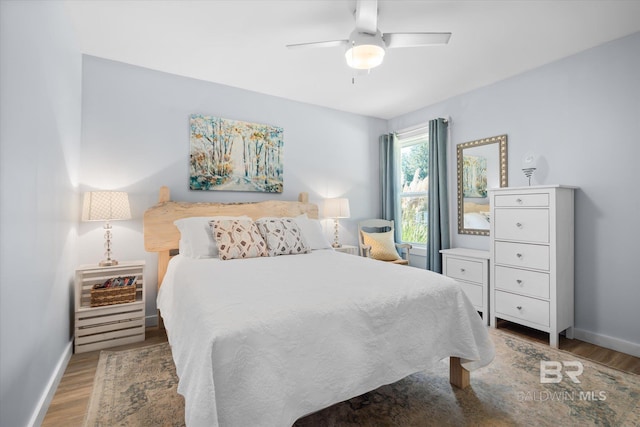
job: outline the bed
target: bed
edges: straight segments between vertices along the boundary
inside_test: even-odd
[[[171,256],[180,244],[180,233],[173,223],[180,218],[246,215],[255,220],[262,217],[318,217],[317,206],[308,202],[304,193],[296,203],[279,201],[235,204],[171,202],[167,187],[162,187],[158,204],[145,212],[144,223],[145,249],[158,253],[158,307],[162,315],[179,378],[178,392],[185,397],[185,420],[188,426],[287,426],[304,416],[431,367],[449,357],[451,383],[460,388],[469,386],[469,371],[488,364],[493,358],[493,345],[479,316],[459,286],[450,278],[421,269],[395,265],[321,248],[300,255],[224,260],[210,258],[198,259],[183,255]]]

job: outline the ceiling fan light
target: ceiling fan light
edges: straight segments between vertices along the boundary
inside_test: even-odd
[[[351,33],[345,56],[347,63],[351,68],[367,70],[379,66],[383,61],[386,47],[381,34],[379,30],[374,34],[364,33],[360,32],[356,29]]]
[[[362,45],[352,46],[346,51],[345,56],[347,63],[351,68],[360,69],[369,69],[377,67],[383,62],[385,51],[382,47],[376,45],[366,44]]]

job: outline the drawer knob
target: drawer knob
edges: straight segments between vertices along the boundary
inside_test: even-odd
[[[460,268],[461,273],[464,273],[466,270],[464,268]]]
[[[518,306],[516,307],[518,310],[522,310],[522,306]]]
[[[523,224],[519,222],[517,224],[516,222],[516,227],[521,229],[522,227],[523,229]]]
[[[516,253],[517,258],[521,259],[523,256],[523,254],[521,253]]]
[[[518,204],[522,204],[522,200],[521,198],[517,198],[516,201]]]
[[[518,279],[516,280],[517,284],[522,285],[523,281],[520,279]]]

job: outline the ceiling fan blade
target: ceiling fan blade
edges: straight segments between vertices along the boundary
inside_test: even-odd
[[[340,46],[344,46],[348,44],[348,40],[334,40],[330,41],[312,42],[307,43],[291,44],[285,46],[290,49],[307,48],[320,48]]]
[[[355,18],[357,31],[361,33],[376,34],[377,30],[377,19],[378,13],[377,0],[357,0],[356,3]]]
[[[451,36],[451,33],[384,33],[383,39],[388,48],[413,47],[419,46],[440,45],[447,44]]]

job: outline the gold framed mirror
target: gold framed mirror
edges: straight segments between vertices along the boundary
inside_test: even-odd
[[[488,189],[507,186],[507,135],[501,135],[463,143],[457,145],[457,176],[458,234],[489,235],[490,223],[490,211]]]

